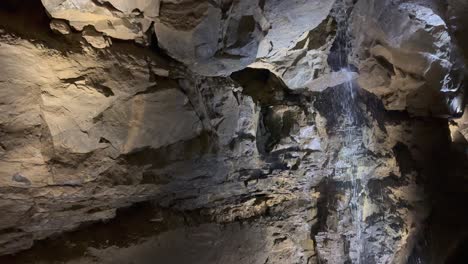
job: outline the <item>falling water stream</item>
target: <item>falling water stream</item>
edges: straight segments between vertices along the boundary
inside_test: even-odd
[[[351,218],[354,234],[347,234],[350,245],[349,257],[352,263],[363,263],[362,256],[364,252],[364,242],[362,237],[363,219],[363,213],[362,196],[364,192],[364,187],[361,179],[359,179],[356,154],[359,152],[358,147],[362,138],[362,135],[356,98],[356,90],[355,83],[352,76],[356,73],[352,66],[348,61],[348,57],[351,51],[351,40],[348,23],[350,12],[352,8],[353,2],[348,0],[340,0],[335,7],[334,15],[337,23],[337,35],[332,52],[329,62],[333,70],[344,72],[348,75],[347,81],[341,85],[340,98],[339,102],[343,115],[341,116],[342,138],[341,162],[343,167],[342,173],[349,179],[350,185],[349,202],[348,206],[351,213]]]

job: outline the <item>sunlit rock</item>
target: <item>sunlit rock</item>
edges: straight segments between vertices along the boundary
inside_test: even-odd
[[[81,32],[87,26],[92,26],[98,31],[116,39],[133,40],[145,38],[145,34],[151,24],[151,19],[158,14],[159,0],[147,1],[136,1],[131,4],[120,1],[110,1],[74,0],[61,0],[57,1],[43,0],[42,3],[51,17],[68,21],[71,27]]]
[[[98,32],[92,28],[88,27],[83,30],[82,36],[86,41],[86,42],[95,48],[100,49],[106,48],[110,46],[111,44],[111,40],[102,34],[103,33]]]
[[[61,34],[66,35],[71,33],[71,30],[69,26],[66,21],[60,20],[52,20],[50,23],[50,28],[55,32]]]

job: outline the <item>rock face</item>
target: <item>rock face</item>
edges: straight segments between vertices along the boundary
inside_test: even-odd
[[[450,18],[449,23],[452,29],[461,49],[465,47],[468,40],[463,32],[465,32],[468,27],[468,18],[464,15],[468,9],[468,5],[465,1],[457,0],[449,0],[448,3],[447,17]],[[464,51],[465,59],[467,58],[466,49]]]
[[[292,6],[285,2],[273,0],[265,1],[195,1],[191,0],[177,1],[172,0],[120,1],[80,1],[70,0],[58,1],[42,0],[43,4],[51,17],[66,20],[76,30],[81,31],[87,26],[91,26],[97,31],[115,39],[134,40],[140,43],[148,43],[148,32],[154,32],[158,40],[158,45],[172,57],[183,62],[193,70],[204,75],[226,75],[246,67],[257,59],[269,63],[281,60],[291,60],[283,57],[299,57],[299,53],[304,53],[311,49],[303,46],[304,39],[308,38],[309,32],[313,30],[327,18],[334,1],[303,0],[295,2]],[[290,51],[305,48],[302,52]],[[323,49],[314,53],[324,53]],[[290,66],[296,66],[292,60]]]
[[[95,53],[71,54],[65,56],[59,52],[41,48],[23,40],[3,36],[1,49],[2,73],[2,89],[4,93],[2,101],[2,159],[1,164],[4,210],[13,210],[15,217],[6,215],[2,226],[13,229],[15,236],[24,237],[19,245],[9,232],[4,237],[7,243],[2,246],[5,253],[31,244],[32,240],[50,235],[58,230],[74,229],[79,223],[113,216],[112,203],[127,203],[118,199],[125,197],[139,201],[151,188],[143,185],[135,189],[124,186],[127,180],[123,178],[121,188],[107,188],[98,185],[83,187],[115,167],[120,156],[145,148],[158,148],[197,137],[201,131],[201,122],[193,110],[187,104],[187,97],[170,80],[162,91],[155,88],[157,82],[166,82],[165,77],[157,77],[144,57],[137,58],[127,54],[114,54],[107,65],[100,62]],[[79,210],[73,215],[62,214],[71,204],[58,202],[63,199],[80,203],[94,188],[105,188],[101,202],[94,202],[92,207],[107,204],[109,195],[116,199],[104,208],[88,214],[83,212],[92,208]],[[166,118],[177,119],[182,123],[169,122]],[[19,203],[22,209],[13,209]],[[23,229],[21,221],[28,225]],[[10,187],[19,191],[12,193]],[[162,125],[168,130],[159,130]],[[155,115],[162,111],[166,115]],[[46,204],[40,205],[42,198]]]
[[[146,39],[145,33],[150,28],[153,18],[158,17],[160,0],[135,1],[130,2],[117,0],[105,1],[97,1],[87,0],[83,1],[69,0],[61,0],[57,1],[43,0],[42,3],[51,17],[68,21],[71,27],[76,30],[81,31],[87,26],[92,26],[98,31],[116,39],[129,40],[134,40],[145,43]]]
[[[412,114],[422,116],[433,115],[437,116],[456,115],[463,113],[463,88],[462,83],[464,72],[459,53],[454,44],[447,26],[443,19],[430,8],[414,3],[382,1],[367,1],[363,0],[358,2],[353,12],[352,28],[356,32],[364,32],[356,38],[354,46],[364,48],[356,54],[361,74],[359,80],[360,86],[382,98],[387,110],[407,111]],[[389,12],[380,12],[387,9]]]
[[[14,2],[0,16],[0,80],[0,207],[4,213],[0,217],[0,255],[11,254],[32,247],[35,242],[93,223],[114,218],[118,209],[149,201],[159,207],[185,215],[171,230],[124,245],[107,241],[104,247],[83,249],[81,254],[61,261],[68,263],[112,263],[129,260],[145,263],[159,258],[169,263],[184,263],[193,258],[208,263],[405,263],[414,252],[427,227],[425,220],[430,216],[431,184],[444,172],[436,166],[450,144],[447,120],[434,117],[462,114],[463,105],[463,65],[449,27],[440,12],[423,3],[362,0],[356,2],[305,0],[293,1],[207,1],[173,0],[133,1],[41,0],[48,15],[40,18],[43,23],[25,22],[20,26],[15,19],[23,18]],[[465,120],[452,121],[453,134],[466,141]],[[170,218],[156,216],[136,224],[170,222]],[[203,219],[203,225],[189,225],[188,214]],[[5,263],[22,261],[21,254],[7,257]],[[161,241],[172,241],[168,247],[161,246]]]

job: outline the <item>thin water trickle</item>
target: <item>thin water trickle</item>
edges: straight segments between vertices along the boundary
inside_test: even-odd
[[[343,114],[342,118],[343,136],[342,148],[343,154],[343,161],[348,168],[346,172],[350,182],[351,186],[349,202],[349,207],[351,214],[352,228],[354,232],[348,238],[352,248],[350,251],[349,256],[353,263],[362,263],[362,257],[364,249],[364,242],[362,238],[363,213],[362,196],[366,188],[362,185],[362,181],[358,177],[358,173],[356,157],[357,147],[361,138],[361,129],[359,125],[358,109],[356,106],[356,88],[352,76],[354,73],[351,66],[348,61],[348,56],[351,51],[351,39],[348,30],[348,24],[349,14],[353,5],[352,1],[342,0],[337,4],[335,11],[335,17],[338,27],[335,48],[331,51],[336,54],[332,57],[331,64],[332,68],[347,73],[350,78],[342,85],[341,90],[340,106]]]

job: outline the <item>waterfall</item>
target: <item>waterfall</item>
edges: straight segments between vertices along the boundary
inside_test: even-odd
[[[362,198],[365,188],[358,174],[356,155],[359,151],[359,147],[362,134],[359,119],[355,84],[352,75],[357,70],[353,70],[354,66],[349,63],[348,57],[352,48],[348,22],[353,5],[353,1],[345,0],[339,0],[336,5],[333,14],[337,23],[337,34],[334,46],[329,62],[332,70],[344,72],[349,75],[348,81],[341,85],[340,90],[340,98],[339,103],[343,114],[341,118],[343,130],[341,131],[342,135],[342,159],[338,162],[342,162],[345,168],[343,172],[349,180],[351,186],[348,207],[351,213],[351,218],[354,234],[347,234],[350,243],[349,258],[353,263],[363,263],[364,243],[362,236],[363,222],[363,211]]]

